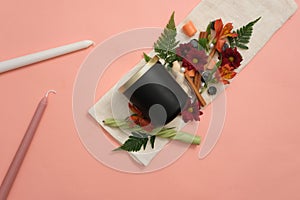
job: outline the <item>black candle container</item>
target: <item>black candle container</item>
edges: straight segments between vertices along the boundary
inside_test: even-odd
[[[140,70],[136,73],[124,84],[118,90],[125,95],[129,101],[139,109],[142,113],[144,117],[150,120],[152,125],[156,126],[163,126],[171,121],[179,114],[186,103],[188,99],[188,96],[178,83],[174,79],[160,62],[158,62],[158,57],[155,56]]]

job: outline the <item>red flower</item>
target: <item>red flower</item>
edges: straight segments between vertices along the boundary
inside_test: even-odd
[[[206,54],[204,50],[198,50],[194,48],[190,51],[189,52],[186,59],[189,64],[194,67],[197,71],[202,72],[204,69],[204,67],[207,63],[208,56]]]
[[[222,62],[221,66],[228,64],[229,64],[229,66],[235,69],[239,67],[242,60],[243,60],[241,55],[237,50],[237,48],[231,49],[233,48],[227,48],[226,50],[222,52],[221,57],[222,55]]]
[[[198,101],[196,101],[193,103],[192,104],[191,100],[188,100],[182,112],[181,111],[182,117],[185,123],[189,121],[194,121],[192,120],[200,121],[200,117],[199,116],[203,114],[199,109],[199,105]]]
[[[194,66],[188,61],[189,60],[184,59],[182,61],[182,67],[186,68],[188,71],[191,70],[195,70]]]
[[[218,52],[222,52],[222,48],[226,41],[226,38],[229,37],[237,37],[238,35],[237,33],[233,33],[231,32],[233,28],[232,23],[227,23],[223,28],[223,23],[221,19],[219,19],[214,22],[214,27],[216,34],[215,38],[216,42],[216,48]]]
[[[237,73],[233,71],[235,69],[231,67],[230,68],[229,64],[227,64],[219,68],[217,73],[215,75],[217,80],[221,81],[222,82],[225,84],[229,84],[230,83],[229,80],[233,78]]]

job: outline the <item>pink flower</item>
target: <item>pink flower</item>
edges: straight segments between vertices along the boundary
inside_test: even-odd
[[[192,120],[200,121],[200,117],[199,116],[203,114],[199,109],[199,105],[198,101],[196,101],[193,103],[192,104],[191,100],[188,100],[182,112],[181,111],[182,117],[185,123],[189,121],[194,121]]]
[[[198,50],[194,48],[188,54],[186,60],[198,71],[203,73],[204,67],[207,63],[208,56],[206,54],[204,50]]]
[[[176,48],[176,54],[182,58],[182,59],[186,59],[187,56],[190,51],[190,50],[194,49],[194,48],[191,43],[187,43],[183,44],[180,44],[178,48]]]

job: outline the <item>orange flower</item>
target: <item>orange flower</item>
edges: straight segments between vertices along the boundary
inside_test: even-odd
[[[136,115],[131,115],[130,118],[134,123],[134,124],[138,125],[142,127],[149,125],[150,123],[149,121],[145,119],[140,116]]]
[[[229,80],[233,78],[237,73],[233,71],[235,69],[229,66],[231,65],[227,64],[223,66],[218,69],[218,73],[216,73],[216,76],[217,80],[221,81],[225,84],[229,84],[230,83]]]
[[[133,104],[129,103],[128,102],[128,106],[132,113],[133,114],[129,117],[132,123],[131,125],[133,128],[136,124],[137,125],[144,128],[147,131],[152,131],[153,127],[150,123],[150,121],[149,120],[144,118],[141,111],[136,108]]]
[[[233,28],[232,23],[227,23],[223,28],[223,23],[221,19],[217,19],[214,23],[214,27],[216,34],[215,38],[216,42],[216,48],[218,52],[221,52],[222,50],[223,45],[225,44],[227,36],[228,37],[237,37],[238,35],[237,33],[233,33],[231,32]]]
[[[133,114],[135,114],[139,116],[142,116],[142,112],[136,108],[133,104],[129,103],[128,102],[128,106],[130,110]]]

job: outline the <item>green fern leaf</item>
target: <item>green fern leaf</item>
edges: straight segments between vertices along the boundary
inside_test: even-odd
[[[173,30],[177,31],[176,30],[175,22],[174,18],[175,12],[173,12],[171,16],[167,25],[166,24],[166,28]]]
[[[154,135],[150,137],[150,142],[152,150],[154,147],[154,145],[156,137],[155,135]]]
[[[136,132],[132,132],[132,135],[130,135],[128,140],[126,140],[124,144],[114,150],[115,151],[120,150],[124,150],[130,152],[136,152],[142,149],[141,148],[145,149],[149,140],[149,135],[145,134],[146,133]],[[151,147],[154,148],[154,144],[155,138],[156,137],[150,136],[150,139]]]
[[[240,28],[235,31],[234,32],[238,34],[238,36],[234,38],[230,37],[228,38],[229,42],[231,48],[238,47],[242,49],[248,49],[248,48],[247,44],[250,42],[250,39],[252,35],[253,30],[253,26],[259,21],[261,17],[260,17],[255,20],[251,22],[250,21],[247,25]]]
[[[241,49],[245,49],[245,50],[249,49],[246,45],[239,43],[237,45],[235,45]]]
[[[145,53],[143,53],[143,55],[145,62],[149,62],[151,59],[151,57]]]
[[[172,63],[176,60],[178,59],[175,52],[176,47],[179,43],[179,41],[176,41],[176,35],[177,35],[175,23],[174,19],[174,15],[175,13],[173,12],[170,18],[168,23],[162,33],[158,39],[159,40],[154,43],[154,50],[160,58],[164,60],[166,65],[168,66],[172,66]]]

